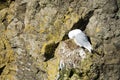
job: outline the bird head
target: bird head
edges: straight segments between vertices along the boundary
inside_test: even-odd
[[[73,30],[68,33],[68,37],[71,39],[72,39],[76,36],[74,35],[78,35],[76,34],[83,32],[79,29],[74,29],[76,30]]]

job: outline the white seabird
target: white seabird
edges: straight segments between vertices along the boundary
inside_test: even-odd
[[[68,36],[70,39],[74,39],[74,41],[78,46],[86,48],[90,53],[93,49],[86,35],[85,36],[85,32],[84,34],[80,29],[75,29],[71,31],[68,33]]]

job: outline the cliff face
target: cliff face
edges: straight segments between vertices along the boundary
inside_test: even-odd
[[[0,2],[0,79],[3,80],[56,80],[54,79],[63,80],[69,80],[67,79],[74,80],[119,80],[120,78],[120,20],[120,0],[29,0],[4,0]],[[93,55],[86,50],[76,46],[73,41],[68,39],[67,35],[70,30],[76,29],[80,29],[86,33],[90,39],[92,45],[94,50]],[[83,59],[82,55],[78,55],[81,53],[85,53]],[[60,65],[63,67],[59,69]]]

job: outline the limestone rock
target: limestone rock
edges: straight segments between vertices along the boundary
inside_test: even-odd
[[[72,80],[80,79],[85,80],[105,80],[103,79],[110,80],[116,80],[120,79],[119,72],[120,66],[119,67],[120,58],[119,60],[120,55],[119,51],[120,51],[120,22],[120,9],[119,0],[62,0],[2,0],[0,3],[0,71],[0,80],[54,80],[57,76],[59,79],[59,72],[61,76],[60,79],[63,80],[69,79]],[[87,57],[81,61],[81,57],[75,53],[80,51],[82,49],[77,47],[71,41],[68,46],[69,41],[67,35],[69,30],[78,28],[85,32],[89,37],[94,50],[92,56],[85,51]],[[63,70],[59,71],[59,63],[60,59],[67,60],[63,62],[65,62],[66,66]],[[66,52],[60,52],[61,48]],[[71,58],[71,64],[68,63]],[[69,55],[69,58],[65,57]]]

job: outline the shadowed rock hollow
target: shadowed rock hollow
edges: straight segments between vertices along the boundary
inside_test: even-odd
[[[0,80],[56,80],[54,79],[63,80],[120,80],[120,9],[120,0],[29,0],[4,0],[0,2]],[[89,53],[86,49],[81,48],[75,45],[74,42],[70,42],[73,40],[68,40],[68,35],[67,37],[68,32],[73,29],[81,29],[90,39],[92,46],[94,50],[93,54]],[[85,57],[83,60],[79,54],[82,49],[85,53]],[[59,70],[61,60],[63,60],[64,64],[63,68]]]

